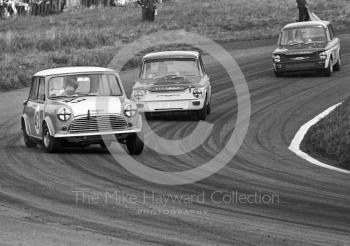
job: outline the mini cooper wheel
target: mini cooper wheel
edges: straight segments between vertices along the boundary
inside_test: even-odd
[[[147,112],[145,112],[145,117],[147,121],[151,121],[152,120],[152,116],[151,113]]]
[[[23,134],[23,137],[25,145],[29,148],[35,148],[37,144],[37,142],[32,139],[27,133],[26,131],[26,127],[24,125],[22,130]]]
[[[127,137],[126,141],[126,145],[128,150],[131,155],[140,155],[142,152],[144,147],[144,143],[143,142],[138,136],[136,133],[134,133]]]
[[[340,56],[338,61],[334,66],[334,71],[340,71],[341,69],[341,58]]]
[[[334,60],[330,59],[328,66],[325,71],[325,75],[328,77],[331,77],[333,72],[333,64],[332,66],[333,61]]]
[[[45,149],[48,153],[52,153],[57,152],[60,148],[61,147],[60,140],[56,139],[50,135],[49,129],[48,128],[46,124],[44,124],[43,129],[43,145]]]

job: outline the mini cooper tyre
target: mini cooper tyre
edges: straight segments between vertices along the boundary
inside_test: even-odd
[[[151,121],[152,120],[152,116],[150,112],[145,112],[145,117],[147,121]]]
[[[44,124],[43,127],[43,138],[42,143],[45,149],[48,153],[54,153],[58,151],[61,147],[61,143],[59,139],[57,139],[50,135],[49,129],[48,128],[46,124]]]
[[[130,135],[126,138],[126,145],[128,150],[131,155],[140,155],[143,151],[144,147],[144,143],[143,142],[138,136],[136,133],[134,133]]]
[[[37,146],[37,142],[30,137],[27,133],[26,128],[24,125],[22,130],[23,134],[23,137],[25,145],[29,148],[35,148]]]

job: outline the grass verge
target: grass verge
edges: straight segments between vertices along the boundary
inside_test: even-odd
[[[316,155],[331,159],[336,161],[340,166],[345,168],[350,169],[350,98],[338,107],[331,113],[308,130],[301,145],[301,150],[312,155]]]
[[[141,8],[130,7],[83,9],[71,9],[59,15],[45,16],[47,17],[35,16],[20,17],[13,19],[1,20],[0,31],[0,89],[5,90],[23,87],[28,84],[33,73],[39,70],[56,67],[81,65],[94,66],[106,66],[118,50],[125,45],[144,35],[163,30],[175,30],[182,29],[200,34],[217,41],[221,42],[263,39],[271,39],[277,36],[281,27],[290,22],[294,22],[298,13],[295,0],[252,0],[248,1],[238,0],[196,0],[192,1],[184,0],[175,0],[166,2],[160,6],[159,13],[154,23],[145,23],[141,21]],[[309,4],[321,18],[333,21],[338,32],[346,32],[350,24],[350,2],[346,0],[331,1],[325,0],[309,0]],[[129,64],[138,64],[134,61]]]

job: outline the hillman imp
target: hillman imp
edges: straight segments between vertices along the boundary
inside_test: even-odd
[[[41,142],[47,152],[56,152],[64,145],[69,145],[87,146],[91,144],[99,144],[104,148],[113,139],[117,139],[120,143],[125,143],[130,154],[136,155],[142,152],[144,145],[140,138],[142,123],[142,118],[138,111],[135,103],[127,98],[119,76],[114,70],[95,67],[69,67],[46,70],[36,73],[33,77],[29,97],[24,103],[24,107],[21,122],[25,145],[30,148],[34,147]]]
[[[196,116],[196,120],[205,120],[207,115],[210,114],[211,87],[210,80],[205,71],[201,55],[197,52],[193,51],[168,51],[166,52],[150,53],[143,57],[139,77],[133,88],[132,94],[132,98],[137,104],[138,110],[146,113],[146,118],[150,118],[154,113],[163,112],[187,111]]]
[[[282,30],[278,42],[278,48],[274,51],[272,56],[275,75],[278,77],[282,76],[285,72],[308,71],[312,70],[321,71],[330,77],[334,71],[340,71],[341,66],[340,40],[336,36],[333,27],[329,21],[310,21],[308,22],[300,22],[286,25]]]

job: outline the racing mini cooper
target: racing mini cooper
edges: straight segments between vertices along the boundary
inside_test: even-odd
[[[117,139],[120,143],[125,143],[130,154],[136,155],[142,152],[144,145],[140,138],[142,123],[142,118],[138,111],[135,103],[127,98],[118,74],[114,70],[95,67],[71,67],[46,70],[36,73],[33,77],[28,99],[24,103],[24,108],[21,123],[24,140],[27,147],[34,147],[40,142],[48,152],[54,152],[64,145],[70,145],[87,146],[93,144],[100,144],[103,148],[113,139]]]
[[[308,22],[300,22],[286,25],[282,30],[278,42],[278,48],[274,51],[272,56],[275,75],[278,77],[282,76],[286,72],[306,71],[315,70],[324,72],[326,76],[331,76],[334,71],[339,71],[341,68],[340,41],[335,35],[333,28],[330,22],[324,21],[310,21]]]
[[[211,87],[210,80],[205,71],[201,55],[197,52],[193,51],[167,51],[148,54],[143,57],[139,77],[134,86],[131,97],[137,104],[138,110],[146,113],[146,118],[150,118],[152,114],[160,112],[166,112],[185,111],[195,115],[196,120],[205,120],[210,111]]]

